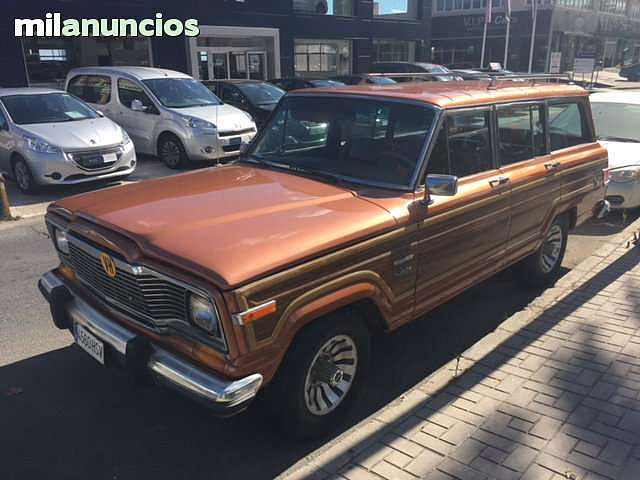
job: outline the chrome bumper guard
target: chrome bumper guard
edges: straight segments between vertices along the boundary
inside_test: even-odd
[[[43,275],[38,284],[43,296],[49,301],[54,322],[58,328],[69,329],[73,332],[75,323],[81,325],[106,344],[126,367],[145,371],[149,373],[160,383],[202,402],[212,407],[222,415],[235,413],[242,410],[256,394],[262,384],[263,376],[256,373],[241,379],[230,381],[222,379],[147,341],[133,332],[112,321],[77,296],[73,295],[62,279],[54,270]]]

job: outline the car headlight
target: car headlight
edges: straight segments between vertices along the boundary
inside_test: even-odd
[[[63,254],[68,255],[69,253],[69,244],[67,236],[65,231],[56,228],[54,233],[55,241],[56,248]]]
[[[60,153],[61,149],[54,145],[50,144],[43,140],[35,137],[24,137],[26,145],[29,149],[39,153],[48,153],[53,154]]]
[[[132,141],[130,137],[127,132],[123,129],[122,130],[122,136],[123,140],[122,143],[123,145],[127,145],[131,143]]]
[[[629,182],[640,178],[640,167],[626,167],[609,171],[609,177],[610,181],[620,183]]]
[[[192,293],[189,298],[189,314],[191,322],[195,325],[222,340],[222,332],[219,318],[215,307],[209,299],[198,294]]]
[[[204,130],[213,131],[217,129],[216,125],[212,123],[205,120],[194,117],[183,116],[185,122],[188,127],[197,130]]]

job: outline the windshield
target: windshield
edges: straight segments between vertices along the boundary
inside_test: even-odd
[[[45,94],[15,95],[2,97],[2,102],[14,122],[21,125],[28,124],[56,123],[82,120],[92,118],[98,118],[98,114],[92,109],[76,98],[66,93],[51,93]]]
[[[397,82],[392,79],[385,77],[381,77],[373,76],[371,77],[367,77],[367,81],[370,83],[380,85],[385,85],[394,84]]]
[[[216,96],[200,82],[190,78],[159,78],[155,79],[142,80],[143,82],[153,93],[156,97],[165,107],[172,108],[183,108],[199,106],[219,105],[221,103],[218,97]]]
[[[257,105],[277,103],[286,92],[283,90],[271,84],[265,83],[245,83],[236,85],[249,100],[252,103]]]
[[[317,172],[347,181],[406,189],[410,187],[426,141],[434,122],[435,110],[427,106],[419,106],[373,99],[357,99],[318,97],[294,97],[285,98],[260,137],[252,146],[248,153],[250,159],[272,163],[280,167]]]
[[[640,142],[640,130],[637,123],[640,119],[640,105],[594,101],[591,104],[594,122],[598,138],[602,140],[623,141],[629,141]]]
[[[315,87],[336,87],[343,86],[347,85],[343,82],[334,80],[310,80],[310,83]]]

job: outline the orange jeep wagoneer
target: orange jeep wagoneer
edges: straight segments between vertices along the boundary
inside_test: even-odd
[[[568,230],[602,210],[607,153],[595,140],[587,93],[578,86],[505,82],[430,82],[304,90],[285,95],[265,127],[234,164],[79,195],[52,204],[45,219],[62,264],[42,277],[39,287],[50,304],[55,325],[71,331],[77,343],[101,364],[121,365],[204,402],[225,416],[244,409],[261,389],[288,431],[300,435],[314,435],[338,425],[366,378],[371,331],[396,329],[498,271],[518,262],[524,280],[539,285],[554,281],[564,256]]]

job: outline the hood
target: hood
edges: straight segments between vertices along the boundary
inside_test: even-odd
[[[19,127],[25,134],[36,136],[53,145],[58,146],[66,150],[83,149],[90,149],[118,144],[123,141],[122,129],[114,122],[106,118],[96,118],[76,121],[23,125]]]
[[[609,168],[618,168],[631,165],[640,165],[640,143],[630,142],[600,141],[599,143],[608,150]]]
[[[193,107],[176,109],[175,111],[181,114],[190,116],[205,120],[216,125],[218,130],[222,132],[240,130],[252,127],[253,123],[243,111],[229,104],[223,104],[221,105],[215,105],[199,107]]]
[[[190,270],[204,273],[221,288],[227,289],[357,240],[394,227],[396,222],[386,210],[346,189],[279,171],[233,165],[214,168],[102,190],[64,199],[55,204],[95,223],[122,233],[135,241],[144,254],[161,261],[170,258],[171,262]]]

